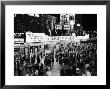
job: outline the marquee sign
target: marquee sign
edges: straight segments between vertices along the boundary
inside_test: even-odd
[[[56,29],[62,29],[62,25],[56,25]]]
[[[14,38],[14,43],[17,44],[24,43],[24,39],[22,38]]]
[[[78,36],[76,37],[75,35],[71,36],[51,36],[53,37],[48,36],[43,33],[26,33],[26,43],[39,42],[43,42],[56,41],[54,42],[59,41],[67,41],[72,40],[77,41],[89,39],[89,35],[88,34],[84,36]]]
[[[26,35],[26,40],[27,44],[29,42],[40,42],[45,41],[45,34],[43,33],[33,33],[27,32]]]

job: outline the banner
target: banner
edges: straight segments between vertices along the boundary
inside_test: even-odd
[[[70,25],[64,25],[64,29],[69,30],[70,30]]]
[[[66,41],[70,40],[70,36],[59,36],[59,40],[61,41],[62,40],[66,40]]]
[[[74,41],[86,40],[89,39],[89,35],[88,34],[84,36],[78,36],[76,37],[75,33],[71,35],[73,36],[51,36],[53,37],[48,36],[43,33],[26,33],[26,43],[39,42],[50,42],[55,41],[53,42],[62,41],[71,41],[69,40]]]
[[[62,29],[62,25],[56,25],[56,29]]]
[[[26,40],[27,44],[29,42],[40,42],[45,41],[45,34],[43,33],[33,33],[27,32],[26,35]]]
[[[22,38],[14,38],[14,43],[17,44],[24,43],[24,39]]]

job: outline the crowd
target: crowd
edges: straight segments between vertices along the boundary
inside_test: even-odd
[[[92,42],[88,43],[82,43],[79,45],[72,45],[72,47],[66,46],[68,47],[60,50],[58,50],[57,54],[58,58],[57,58],[61,66],[62,66],[61,69],[60,74],[61,72],[61,76],[96,76],[97,74],[97,50],[96,43],[91,43]]]
[[[57,50],[53,50],[52,49],[51,53],[43,54],[40,51],[36,53],[30,53],[27,55],[21,55],[20,53],[14,56],[14,70],[15,76],[50,76],[51,74],[51,69],[53,68],[55,60],[60,66],[60,75],[63,76],[97,76],[97,44],[92,42],[86,42],[84,43],[77,44],[75,43],[68,43],[67,46],[64,46],[64,44],[60,44],[59,48],[57,49],[55,47],[53,48]]]

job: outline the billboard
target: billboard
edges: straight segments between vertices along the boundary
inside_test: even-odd
[[[43,33],[34,33],[26,32],[26,43],[35,42],[40,42],[45,41],[45,34]]]
[[[62,25],[56,25],[56,29],[62,29]]]
[[[17,44],[24,43],[24,39],[22,38],[14,38],[14,44]]]
[[[70,25],[64,25],[64,29],[69,30],[70,30]]]

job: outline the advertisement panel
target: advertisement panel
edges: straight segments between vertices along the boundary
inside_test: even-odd
[[[27,44],[29,42],[40,42],[45,41],[45,34],[43,33],[33,33],[27,32],[26,35],[26,40]]]

